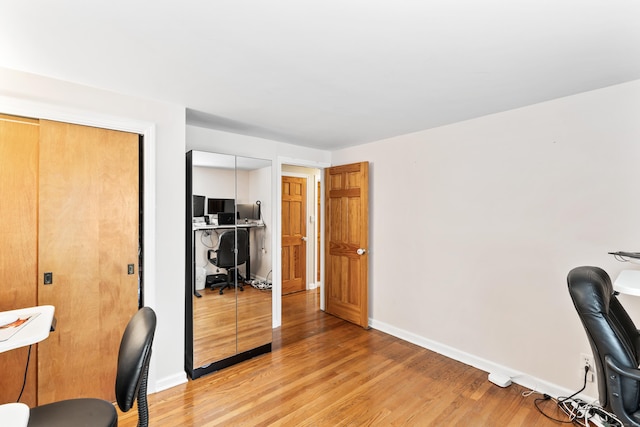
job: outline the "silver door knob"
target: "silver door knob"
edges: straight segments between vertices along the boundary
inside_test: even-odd
[[[308,239],[306,236],[303,236],[302,238],[301,236],[301,240],[306,242]]]
[[[364,255],[366,252],[366,250],[362,248],[358,248],[360,249],[357,249],[357,254],[360,255]]]

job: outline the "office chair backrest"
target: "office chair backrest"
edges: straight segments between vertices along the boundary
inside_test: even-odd
[[[638,368],[640,358],[638,352],[640,345],[640,335],[633,322],[614,294],[610,277],[605,271],[597,267],[591,267],[586,266],[576,268],[570,271],[567,277],[569,292],[587,335],[594,357],[597,373],[600,404],[606,409],[611,410],[611,405],[607,390],[607,379],[605,373],[605,355],[613,358],[618,366],[629,368]],[[621,398],[626,411],[630,413],[637,411],[640,398],[639,382],[623,377]]]
[[[215,265],[219,267],[226,268],[245,263],[248,258],[248,232],[244,229],[239,229],[235,230],[229,230],[224,232],[220,235],[217,252]],[[237,239],[237,259],[234,250],[236,246],[236,237]]]
[[[131,409],[136,398],[138,398],[139,413],[146,417],[146,385],[148,368],[156,325],[156,315],[150,307],[142,307],[130,320],[124,332],[119,350],[116,380],[116,400],[121,410],[125,412]],[[139,420],[140,425],[144,425],[145,420]]]
[[[238,248],[237,259],[236,261],[238,265],[243,264],[248,260],[249,256],[249,232],[245,229],[237,229],[237,242]]]

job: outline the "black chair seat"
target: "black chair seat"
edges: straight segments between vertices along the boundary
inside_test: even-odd
[[[53,427],[71,427],[69,417],[73,413],[73,427],[116,427],[118,420],[117,412],[113,404],[101,399],[82,398],[80,399],[73,399],[56,402],[36,407],[31,409],[28,425],[30,427],[38,427],[42,426]]]

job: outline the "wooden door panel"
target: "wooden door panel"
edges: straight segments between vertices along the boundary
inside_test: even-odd
[[[0,114],[0,219],[0,307],[0,311],[29,307],[37,305],[36,287],[37,265],[37,205],[39,120],[10,116]],[[15,402],[20,394],[29,348],[21,348],[0,354],[0,366],[3,371],[0,390],[0,403]],[[24,392],[20,401],[31,406],[36,405],[36,371],[37,355],[34,346],[31,352],[28,373]]]
[[[291,260],[290,253],[290,246],[283,246],[282,251],[282,277],[283,283],[291,280],[292,275],[291,273],[290,258]],[[283,292],[284,294],[284,289]]]
[[[281,238],[282,244],[282,293],[285,294],[305,290],[306,286],[306,240],[306,195],[306,178],[282,176],[282,234]]]
[[[368,328],[368,162],[333,167],[325,170],[325,213],[325,308],[327,312],[364,327]]]
[[[38,270],[39,304],[51,304],[56,307],[57,331],[40,345],[38,369],[38,404],[81,396],[91,396],[114,401],[114,386],[118,347],[126,323],[137,309],[138,293],[138,136],[134,134],[42,120],[41,124],[39,234],[40,257]],[[53,272],[53,285],[44,285],[41,279],[45,272]],[[127,265],[133,263],[135,274],[128,274]]]

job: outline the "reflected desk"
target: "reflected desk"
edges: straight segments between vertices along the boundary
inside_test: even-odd
[[[0,341],[0,353],[37,343],[48,337],[52,327],[54,312],[54,307],[49,305],[0,312],[1,315],[14,315],[21,319],[31,317],[28,321],[12,332],[5,330],[6,339],[2,336],[3,341]],[[29,418],[29,407],[25,404],[19,403],[0,404],[0,419],[4,425],[15,427],[22,426],[27,426]]]
[[[194,259],[192,261],[195,268],[195,250],[196,240],[195,235],[198,231],[215,230],[213,231],[222,230],[230,230],[236,228],[242,228],[252,230],[259,228],[264,228],[265,224],[262,222],[241,222],[237,224],[225,225],[203,224],[193,224],[193,234],[194,232],[193,243],[194,247],[193,254]],[[249,256],[245,264],[246,274],[246,280],[251,280],[251,256]],[[199,296],[194,283],[194,295]],[[249,242],[248,250],[250,254],[250,244]]]

